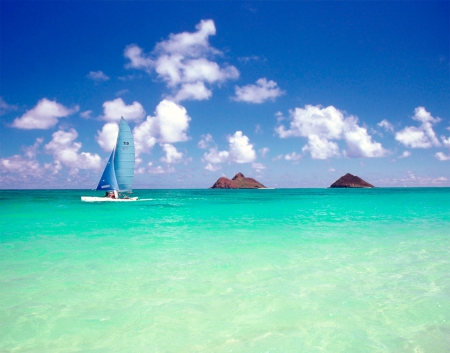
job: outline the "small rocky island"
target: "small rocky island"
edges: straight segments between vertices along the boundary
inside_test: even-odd
[[[252,178],[246,178],[243,174],[239,172],[234,176],[231,180],[225,177],[220,177],[214,184],[211,188],[212,189],[253,189],[266,188],[264,185]]]
[[[331,188],[373,188],[374,186],[360,178],[349,173],[346,174],[333,183],[330,187]]]

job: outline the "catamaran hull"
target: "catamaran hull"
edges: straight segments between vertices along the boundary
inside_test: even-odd
[[[123,199],[117,199],[105,197],[98,197],[82,196],[81,199],[82,201],[87,202],[126,202],[137,201],[139,197],[135,197]]]

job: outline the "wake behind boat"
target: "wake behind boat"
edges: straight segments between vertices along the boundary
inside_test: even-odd
[[[135,150],[133,138],[131,130],[123,117],[121,117],[118,135],[115,147],[112,152],[96,189],[106,192],[105,196],[101,197],[82,196],[81,200],[85,202],[128,202],[138,200],[138,197],[129,197],[121,193],[132,193],[132,184],[134,176]]]

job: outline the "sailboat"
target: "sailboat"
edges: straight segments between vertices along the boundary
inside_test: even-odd
[[[81,196],[81,200],[85,202],[125,202],[136,201],[138,197],[121,196],[120,193],[131,193],[132,189],[132,184],[134,176],[135,150],[132,132],[129,126],[123,117],[121,117],[116,144],[112,152],[96,189],[107,193],[104,197]]]

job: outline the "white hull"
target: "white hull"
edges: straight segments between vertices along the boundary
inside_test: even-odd
[[[82,196],[81,199],[82,201],[87,202],[126,202],[137,201],[138,199],[138,197],[125,198],[118,198],[118,199],[106,197],[98,197]]]

